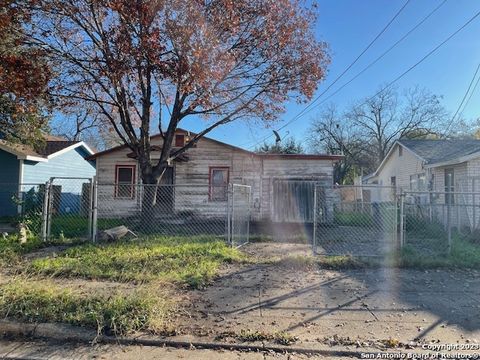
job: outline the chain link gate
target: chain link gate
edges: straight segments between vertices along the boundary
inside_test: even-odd
[[[43,205],[42,238],[45,240],[53,238],[80,238],[91,239],[92,235],[92,224],[93,180],[89,178],[61,177],[52,177],[45,185],[45,199]]]
[[[230,192],[230,202],[228,218],[228,242],[234,247],[239,247],[249,243],[249,233],[251,205],[251,186],[235,184],[232,184]]]
[[[315,186],[314,203],[313,250],[315,254],[330,255],[375,256],[382,256],[393,251],[398,248],[398,203],[395,188],[375,185],[376,186],[341,186],[329,187]]]

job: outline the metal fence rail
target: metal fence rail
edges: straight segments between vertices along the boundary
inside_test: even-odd
[[[127,227],[138,235],[158,235],[181,236],[213,235],[223,238],[227,235],[228,188],[216,189],[216,193],[212,194],[210,187],[203,185],[131,185],[97,184],[97,225],[98,233],[115,226],[122,225]]]
[[[231,190],[231,202],[229,211],[230,215],[231,223],[229,227],[230,239],[232,246],[238,247],[247,244],[249,241],[249,229],[251,205],[251,187],[243,185],[233,184]]]
[[[95,239],[104,235],[104,231],[117,226],[124,226],[139,236],[159,235],[172,236],[212,236],[227,241],[234,246],[239,246],[248,242],[249,232],[251,198],[251,186],[239,185],[217,186],[184,184],[168,185],[98,184],[92,179],[76,178],[51,178],[46,184],[0,184],[0,227],[14,231],[14,226],[20,222],[27,225],[32,234],[45,239],[70,238]]]

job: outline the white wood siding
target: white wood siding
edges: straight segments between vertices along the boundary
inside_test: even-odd
[[[391,177],[396,177],[396,185],[398,189],[406,190],[410,190],[410,176],[412,175],[424,173],[423,161],[411,151],[403,146],[403,155],[399,157],[399,144],[396,144],[385,162],[379,172],[377,178],[379,185],[387,186],[391,186]]]
[[[310,179],[322,182],[327,185],[331,185],[333,180],[333,160],[312,160],[260,157],[208,139],[201,139],[196,146],[187,152],[188,162],[175,162],[174,181],[176,186],[175,195],[175,211],[185,210],[196,211],[214,216],[226,213],[226,202],[211,201],[208,196],[209,186],[209,168],[214,167],[229,167],[229,182],[252,186],[252,215],[254,219],[267,219],[271,217],[272,182],[275,178],[290,179]],[[131,153],[131,149],[120,149],[97,157],[97,179],[100,184],[111,184],[103,186],[103,195],[99,190],[99,198],[106,202],[101,208],[108,209],[103,216],[124,216],[140,209],[141,196],[138,194],[133,200],[118,199],[114,198],[115,169],[116,165],[136,165],[137,183],[140,183],[139,172],[136,160],[128,158],[127,154]],[[161,145],[161,140],[157,138],[152,141],[152,145]],[[154,153],[153,158],[158,158],[159,154]],[[182,184],[190,186],[183,188]]]

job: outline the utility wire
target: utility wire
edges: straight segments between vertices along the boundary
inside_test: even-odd
[[[480,69],[480,63],[479,63],[476,69],[465,93],[456,111],[450,120],[448,125],[445,130],[443,136],[447,135],[450,128],[454,121],[456,117],[459,113],[463,106],[463,107],[462,114],[467,104],[476,88],[478,84],[479,77],[476,82],[472,92],[469,97],[467,102],[465,102],[474,82]],[[465,103],[465,106],[462,105]],[[460,115],[461,117],[461,112]]]
[[[404,40],[434,14],[441,7],[449,0],[445,0],[441,3],[426,16],[412,28],[390,47],[378,57],[359,72],[352,78],[347,82],[345,83],[339,88],[320,103],[315,107],[317,107],[324,103],[335,95],[359,77],[391,51],[399,44]]]
[[[455,36],[472,22],[480,15],[480,11],[473,16],[465,23],[443,41],[421,58],[421,59],[411,66],[401,74],[391,81],[379,91],[372,96],[366,99],[362,104],[364,104],[371,100],[389,88],[395,83],[402,78],[419,65],[433,54]],[[299,118],[293,119],[289,122],[284,125],[277,130],[278,131],[284,128]],[[314,108],[308,110],[305,114],[311,111]],[[257,142],[254,146],[258,144]]]
[[[298,114],[293,118],[295,119],[301,116],[309,107],[313,106],[316,101],[317,101],[351,69],[358,61],[373,45],[385,32],[410,2],[412,0],[407,0],[404,4],[384,27],[367,46],[353,61],[353,62],[348,65],[340,75],[336,77],[334,81],[320,94],[311,102]],[[270,137],[269,135],[265,140]],[[281,128],[277,130],[281,130]]]

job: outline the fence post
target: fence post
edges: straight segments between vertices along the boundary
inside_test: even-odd
[[[316,237],[317,217],[317,184],[315,184],[314,187],[314,197],[313,216],[313,224],[312,241],[312,245],[313,255],[317,255]]]
[[[49,197],[48,201],[47,222],[47,227],[46,238],[49,239],[51,238],[51,232],[52,214],[54,197],[53,190],[53,184],[54,178],[52,177],[49,182],[49,191],[48,189]]]
[[[475,195],[475,178],[472,178],[472,219],[472,227],[471,232],[473,233],[476,229],[476,220]]]
[[[404,223],[404,194],[402,188],[400,191],[400,240],[399,238],[400,249],[403,249],[404,245],[404,236],[405,238],[404,228],[405,224]]]
[[[231,235],[232,219],[231,206],[233,206],[233,188],[232,184],[228,184],[227,193],[228,197],[227,200],[227,241],[233,248],[233,244]]]
[[[448,254],[452,253],[451,252],[452,237],[451,232],[451,205],[453,197],[452,187],[452,175],[448,173],[447,181],[448,179],[448,186],[449,194],[447,204],[447,230],[448,250]]]
[[[92,235],[93,231],[92,226],[93,221],[92,217],[93,213],[92,205],[93,201],[93,182],[91,178],[89,181],[89,190],[88,209],[88,228],[89,240],[92,240]]]
[[[42,241],[46,242],[47,238],[48,218],[50,195],[49,196],[50,189],[50,185],[48,180],[45,184],[44,199],[43,198],[42,216],[41,237]]]
[[[251,216],[251,204],[252,192],[252,188],[250,185],[248,188],[248,193],[247,216],[247,224],[246,243],[249,243],[250,226]]]
[[[98,185],[96,176],[94,176],[92,184],[92,201],[91,205],[92,211],[92,217],[91,238],[92,242],[96,242],[97,238],[97,227],[98,205]]]

